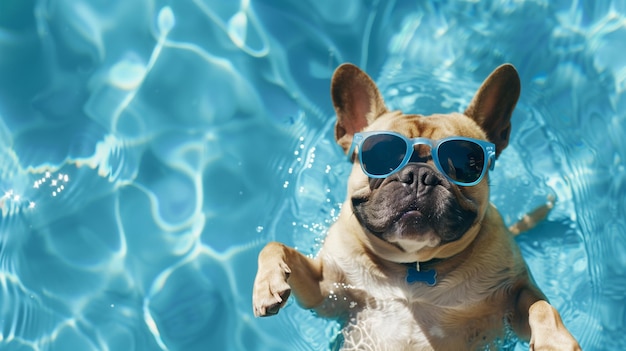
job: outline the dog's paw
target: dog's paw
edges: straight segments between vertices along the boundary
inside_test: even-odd
[[[255,317],[261,317],[274,315],[278,313],[280,309],[284,306],[291,293],[291,288],[287,282],[288,277],[291,272],[290,268],[282,261],[277,267],[260,267],[254,282],[253,295],[253,308]]]
[[[544,340],[541,342],[530,343],[530,351],[582,351],[582,350],[576,341],[568,340],[565,338],[557,337],[550,340]]]
[[[524,215],[519,221],[512,225],[508,228],[511,233],[515,236],[532,229],[536,226],[542,221],[546,219],[548,215],[553,208],[555,204],[555,197],[552,195],[548,195],[547,199],[545,204],[539,206],[532,211]]]
[[[560,316],[556,310],[545,301],[539,301],[531,306],[529,313],[529,323],[531,327],[531,332],[530,351],[582,351],[576,340],[563,324]]]

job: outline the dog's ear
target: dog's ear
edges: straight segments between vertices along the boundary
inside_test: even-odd
[[[493,71],[485,80],[472,100],[468,108],[466,109],[465,114],[475,120],[478,124],[487,134],[488,139],[496,145],[496,157],[499,156],[503,149],[508,145],[511,128],[511,116],[520,95],[520,80],[516,70],[511,64],[504,64]]]
[[[383,99],[376,85],[368,75],[356,66],[348,63],[349,64],[343,64],[336,69],[333,75],[331,85],[331,96],[337,116],[337,121],[335,127],[335,137],[338,144],[347,152],[351,145],[354,133],[360,132],[375,119],[386,111]]]

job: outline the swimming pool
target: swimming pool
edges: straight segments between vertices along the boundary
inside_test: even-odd
[[[512,142],[491,174],[492,198],[509,223],[552,194],[558,202],[548,221],[518,240],[536,280],[585,350],[625,350],[626,330],[626,60],[622,52],[626,38],[626,4],[620,1],[342,1],[287,1],[146,0],[140,1],[3,1],[0,10],[0,350],[327,350],[337,334],[337,324],[314,317],[291,302],[276,318],[253,319],[250,299],[258,252],[268,240],[279,240],[314,255],[345,198],[345,177],[350,168],[332,138],[334,117],[329,97],[329,77],[339,62],[355,62],[377,80],[390,107],[417,113],[462,111],[484,77],[501,62],[513,62],[522,77],[522,94],[513,118]],[[522,343],[510,349],[524,350]]]

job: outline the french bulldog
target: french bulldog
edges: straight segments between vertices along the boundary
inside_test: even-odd
[[[337,220],[329,229],[317,258],[310,258],[281,243],[271,242],[260,251],[253,291],[253,308],[255,316],[269,316],[278,313],[292,293],[303,308],[312,309],[321,317],[336,318],[342,322],[343,350],[462,350],[493,349],[508,331],[529,342],[530,350],[580,350],[578,343],[564,325],[558,312],[534,283],[513,236],[495,206],[489,202],[488,172],[509,142],[512,112],[520,95],[520,80],[515,68],[508,64],[498,67],[487,77],[464,112],[424,116],[387,110],[381,94],[372,79],[354,64],[343,64],[337,68],[332,78],[331,95],[337,117],[334,136],[354,165],[348,180],[348,195]],[[533,227],[525,222],[512,227],[519,231]],[[538,218],[546,213],[540,208]]]

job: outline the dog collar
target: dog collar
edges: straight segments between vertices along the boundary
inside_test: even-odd
[[[434,286],[437,282],[437,273],[434,269],[422,270],[420,267],[420,262],[405,264],[407,267],[406,278],[406,282],[410,284],[417,282],[422,282],[429,286]]]

